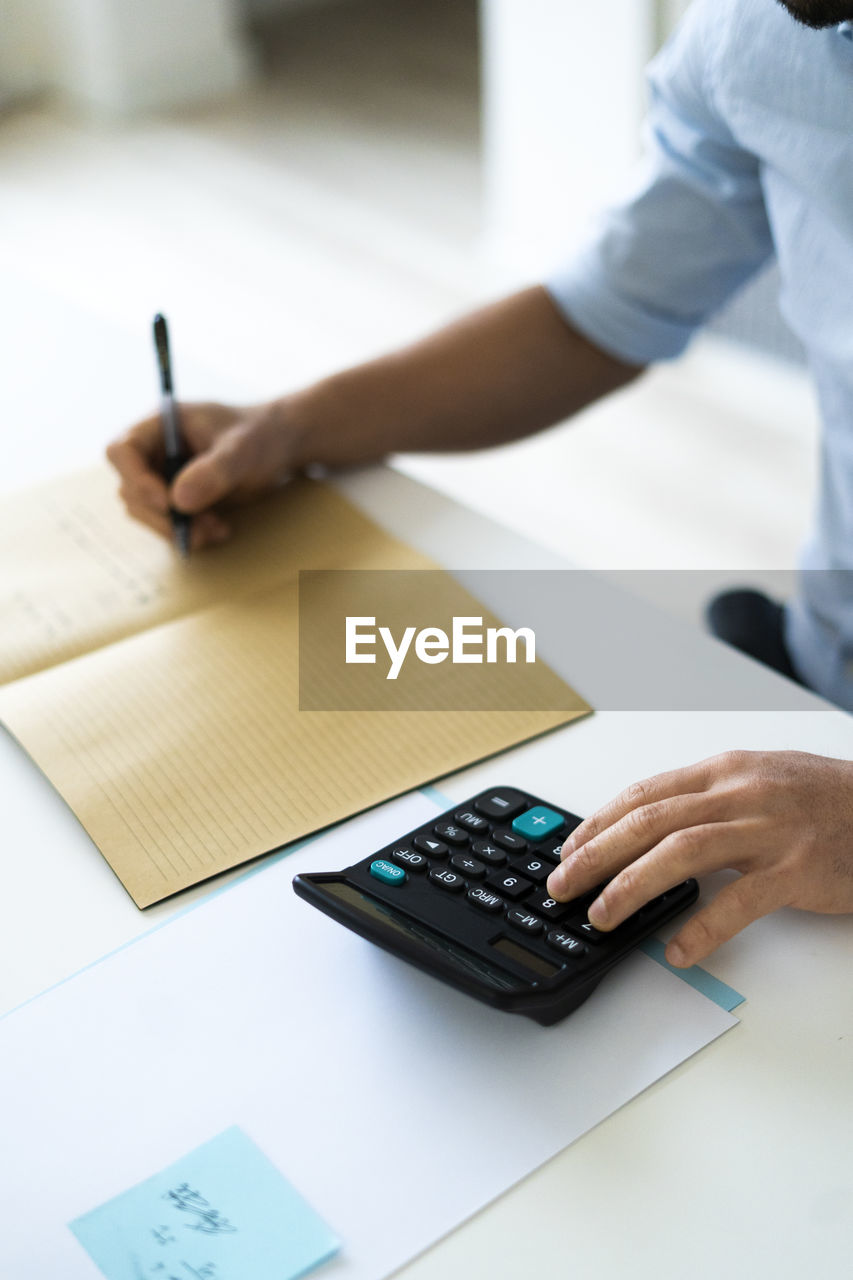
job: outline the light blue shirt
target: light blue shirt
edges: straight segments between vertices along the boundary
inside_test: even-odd
[[[853,22],[816,31],[798,24],[776,0],[696,0],[683,23],[650,67],[649,152],[638,188],[624,204],[603,215],[588,243],[547,283],[553,297],[568,320],[600,346],[628,362],[642,364],[679,355],[694,332],[775,252],[781,268],[781,312],[805,347],[818,393],[822,419],[821,474],[814,530],[803,553],[798,594],[787,610],[787,638],[795,666],[809,685],[853,711]]]

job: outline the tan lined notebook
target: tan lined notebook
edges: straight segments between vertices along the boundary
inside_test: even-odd
[[[328,487],[305,479],[239,513],[232,543],[181,564],[165,544],[127,519],[114,495],[115,481],[107,468],[97,468],[4,503],[0,529],[0,717],[66,800],[138,905],[145,906],[415,786],[583,715],[590,708],[539,661],[534,680],[544,692],[561,691],[560,711],[299,711],[298,574],[300,569],[434,569],[434,563],[385,533]],[[454,603],[460,590],[445,574],[429,574],[430,584],[444,579]]]

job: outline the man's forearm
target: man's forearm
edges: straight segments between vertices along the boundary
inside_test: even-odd
[[[299,464],[348,465],[395,452],[446,451],[475,449],[518,439],[560,421],[633,379],[641,370],[625,364],[597,348],[566,323],[543,288],[533,287],[479,310],[411,346],[327,378],[294,398],[302,423]]]

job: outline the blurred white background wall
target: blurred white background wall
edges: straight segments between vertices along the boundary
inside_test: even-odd
[[[241,28],[241,9],[233,0],[87,0],[0,0],[0,92],[6,99],[41,90],[64,96],[94,113],[128,114],[185,103],[230,92],[248,79],[252,64]]]
[[[611,0],[606,4],[561,3],[557,0],[483,0],[482,9],[486,226],[495,256],[519,272],[540,271],[570,244],[595,208],[612,195],[638,156],[644,96],[643,67],[653,50],[659,15],[656,0]]]
[[[48,9],[45,0],[0,0],[0,106],[37,92],[48,84],[55,55],[54,42],[48,19]]]
[[[208,98],[232,91],[248,80],[253,66],[244,32],[245,22],[308,6],[324,0],[63,0],[0,0],[0,104],[45,91],[68,95],[79,105],[95,112],[128,114]]]

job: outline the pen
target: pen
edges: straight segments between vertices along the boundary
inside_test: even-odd
[[[163,315],[158,313],[153,320],[153,332],[161,385],[161,420],[165,455],[164,476],[169,486],[188,459],[181,433],[177,407],[174,396],[167,324]],[[169,512],[175,545],[182,558],[188,557],[190,546],[191,517],[170,507]]]

